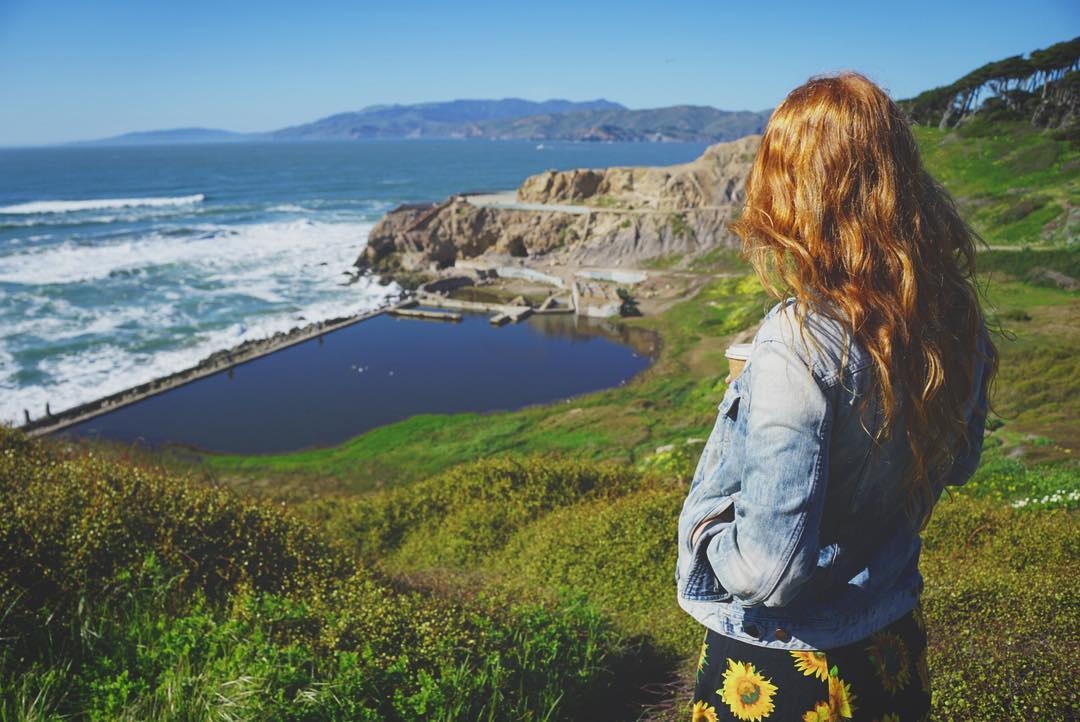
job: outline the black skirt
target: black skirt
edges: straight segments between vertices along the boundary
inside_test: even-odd
[[[863,640],[830,650],[792,651],[751,645],[708,630],[699,657],[691,720],[697,722],[727,720],[823,722],[849,720],[873,722],[910,722],[928,719],[931,701],[930,682],[926,658],[925,626],[920,605],[906,615]]]

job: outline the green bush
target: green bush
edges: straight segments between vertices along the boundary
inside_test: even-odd
[[[4,604],[0,630],[10,642],[0,651],[1,718],[76,714],[88,719],[502,719],[627,717],[640,703],[642,687],[681,669],[688,674],[701,629],[677,607],[674,597],[674,526],[685,491],[683,485],[616,466],[542,457],[477,461],[402,489],[387,490],[320,510],[324,523],[361,553],[356,557],[278,507],[256,504],[199,483],[4,432],[1,474]],[[1077,487],[1074,465],[1033,466],[991,455],[970,486],[944,497],[925,535],[923,563],[936,719],[1067,719],[1077,702],[1068,674],[1080,627],[1080,583],[1075,573],[1080,546],[1075,514],[1059,501],[1054,509],[1012,508],[1008,503],[1055,486]],[[364,568],[363,556],[379,562],[379,571]]]
[[[1012,507],[1030,509],[1043,508],[1080,509],[1080,471],[1074,462],[1026,465],[1019,459],[1001,455],[996,449],[984,452],[984,460],[978,471],[962,489],[961,494],[989,500],[999,504],[1007,504]]]
[[[19,589],[25,606],[101,593],[116,576],[137,566],[152,552],[176,577],[175,583],[180,593],[200,589],[216,600],[244,583],[259,591],[293,591],[313,581],[341,574],[347,561],[333,554],[328,543],[303,524],[270,505],[240,500],[234,493],[142,465],[114,460],[85,447],[74,447],[66,454],[55,444],[28,441],[19,433],[0,427],[0,551],[5,581]]]
[[[399,565],[458,566],[475,561],[488,552],[501,546],[509,535],[524,524],[553,509],[585,499],[614,498],[643,484],[642,476],[614,463],[600,464],[574,461],[552,456],[535,455],[524,459],[509,457],[487,459],[459,466],[442,474],[414,484],[342,502],[326,502],[322,512],[334,537],[351,541],[362,558],[375,560],[395,551]]]
[[[674,575],[677,545],[675,524],[686,492],[685,487],[647,489],[611,502],[587,502],[560,510],[519,531],[487,565],[491,574],[503,578],[508,586],[522,593],[548,586],[585,590],[596,604],[616,620],[620,629],[630,636],[648,636],[656,648],[670,658],[678,658],[694,648],[702,633],[701,628],[679,608],[675,598]]]
[[[0,719],[76,717],[89,720],[208,719],[263,720],[502,719],[589,718],[599,708],[632,704],[635,696],[611,670],[627,667],[632,652],[580,593],[540,602],[484,593],[456,599],[432,596],[380,578],[311,527],[277,507],[244,500],[227,491],[75,447],[29,441],[20,433],[0,428],[0,636]],[[620,485],[618,473],[564,467],[548,475],[537,469],[515,497],[524,517],[555,499],[604,494]],[[493,463],[487,475],[456,477],[475,480],[475,494],[513,492],[512,472]],[[443,498],[447,509],[468,496],[463,489],[449,489]],[[410,519],[431,519],[424,512],[412,510]]]

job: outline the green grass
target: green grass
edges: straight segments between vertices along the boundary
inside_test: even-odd
[[[944,131],[927,127],[914,127],[926,168],[953,194],[966,218],[988,243],[1005,245],[1059,245],[1068,240],[1065,218],[1068,210],[1080,205],[1080,151],[1065,140],[1058,140],[1025,123],[997,123],[988,128],[980,126],[956,131]]]
[[[682,261],[683,257],[681,254],[668,254],[645,260],[641,263],[641,267],[654,270],[668,270],[672,268]]]
[[[722,247],[718,247],[694,257],[689,264],[689,270],[704,273],[747,273],[748,265],[740,259],[739,250]]]
[[[0,684],[0,719],[172,720],[410,720],[415,719],[510,720],[596,717],[601,711],[633,708],[645,673],[654,673],[640,645],[627,645],[598,610],[578,593],[540,601],[487,593],[431,596],[379,575],[341,543],[277,505],[256,502],[200,481],[58,442],[30,442],[18,432],[0,429]],[[551,504],[607,493],[617,472],[545,467],[537,473],[548,482]]]
[[[984,251],[979,253],[977,263],[979,271],[987,275],[992,280],[1003,279],[1024,280],[1033,285],[1047,285],[1046,281],[1033,277],[1033,272],[1043,269],[1052,269],[1074,278],[1080,278],[1080,246],[1075,245],[1054,249],[1043,249],[1021,248],[1014,251]]]

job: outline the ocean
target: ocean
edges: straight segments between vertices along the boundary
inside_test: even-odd
[[[48,405],[54,413],[192,365],[217,350],[307,323],[378,308],[396,297],[402,289],[367,277],[350,284],[348,275],[378,217],[400,203],[438,200],[454,192],[513,189],[528,175],[547,169],[669,164],[693,160],[705,147],[698,144],[606,144],[498,141],[387,141],[379,142],[257,143],[136,147],[73,146],[0,150],[0,421],[21,425],[25,409],[36,419]]]

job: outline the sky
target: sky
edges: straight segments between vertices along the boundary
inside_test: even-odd
[[[29,145],[104,137],[130,131],[195,126],[244,131],[270,130],[373,104],[426,102],[459,98],[610,99],[634,108],[696,103],[730,110],[771,108],[811,75],[845,69],[863,72],[899,99],[953,80],[981,64],[1080,35],[1080,4],[1077,0],[853,2],[701,2],[608,0],[484,2],[277,0],[0,0],[0,145]]]

